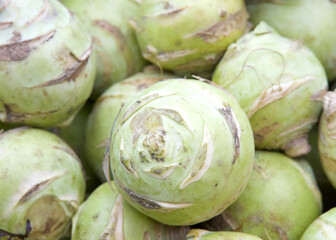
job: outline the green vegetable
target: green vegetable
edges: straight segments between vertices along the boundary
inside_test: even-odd
[[[66,125],[70,123],[73,118],[91,94],[96,70],[95,59],[91,55],[91,40],[78,21],[62,4],[55,0],[13,0],[1,11],[0,48],[0,121],[33,125],[42,127]]]
[[[143,213],[163,223],[170,225],[190,225],[209,219],[220,213],[239,197],[246,185],[252,168],[254,152],[253,136],[247,117],[234,98],[226,92],[210,84],[196,80],[174,79],[160,82],[149,87],[124,107],[116,120],[111,139],[110,158],[110,165],[116,185],[121,194],[130,204]]]
[[[255,138],[256,149],[283,150],[288,156],[295,157],[308,153],[310,149],[307,139],[307,133],[317,121],[322,108],[321,99],[327,89],[328,84],[324,69],[311,51],[300,43],[282,37],[265,23],[260,23],[253,31],[247,34],[229,47],[216,69],[212,80],[233,94],[237,99],[249,118]]]
[[[134,24],[138,41],[144,58],[164,69],[174,70],[178,72],[202,72],[212,70],[223,55],[223,51],[227,48],[229,44],[237,40],[246,31],[247,20],[248,16],[245,7],[244,1],[240,0],[214,0],[210,1],[198,0],[171,0],[167,1],[157,0],[141,0],[140,5],[139,16]]]
[[[73,219],[72,240],[95,239],[129,240],[144,240],[151,239],[170,240],[185,239],[185,235],[189,231],[189,227],[173,227],[163,225],[144,215],[137,211],[124,200],[122,198],[115,186],[113,182],[111,184],[105,183],[98,187],[82,205]]]
[[[85,152],[85,146],[84,148],[86,138],[85,134],[85,130],[88,118],[93,106],[92,102],[87,102],[84,106],[79,112],[69,126],[61,128],[53,128],[49,130],[59,136],[75,151],[77,155],[80,159],[84,170],[86,183],[86,192],[91,193],[100,183],[99,178],[95,175],[94,171],[89,163],[87,156]]]
[[[144,72],[136,74],[120,82],[113,85],[109,88],[98,98],[90,115],[86,127],[86,139],[85,148],[89,162],[95,172],[99,177],[101,181],[106,181],[104,174],[102,165],[105,151],[108,141],[114,120],[122,106],[148,87],[159,81],[169,78],[173,78],[173,75],[165,74],[161,74],[157,68],[153,67],[147,67]]]
[[[303,235],[302,234],[301,240],[330,240],[335,238],[336,234],[336,208],[333,208],[317,218],[306,230]]]
[[[227,210],[222,213],[220,217],[226,224],[225,230],[236,230],[255,235],[263,239],[282,240],[284,239],[293,240],[299,239],[305,230],[321,213],[322,207],[321,196],[311,172],[308,163],[299,164],[281,153],[256,151],[255,162],[251,177],[247,186],[242,195]]]
[[[142,57],[135,35],[134,31],[129,23],[129,21],[137,16],[139,8],[136,1],[128,0],[96,0],[92,1],[80,0],[64,0],[63,3],[81,20],[92,37],[93,41],[93,47],[97,54],[97,63],[98,69],[93,94],[94,98],[98,97],[101,93],[114,83],[122,80],[142,70],[146,62]]]
[[[25,240],[57,240],[66,235],[70,229],[71,219],[77,210],[84,197],[85,189],[85,182],[81,167],[79,160],[73,151],[65,142],[55,135],[46,131],[42,130],[27,128],[17,128],[0,134],[0,216],[0,229],[15,234],[24,234],[27,230],[27,222],[30,221],[31,231]]]
[[[336,78],[336,31],[332,31],[336,28],[336,0],[248,0],[246,1],[251,21],[256,25],[261,21],[265,21],[277,30],[283,36],[293,39],[298,40],[310,48],[321,62],[326,70],[329,80],[330,81]]]

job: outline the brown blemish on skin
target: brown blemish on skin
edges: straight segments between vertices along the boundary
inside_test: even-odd
[[[46,87],[59,84],[68,81],[68,82],[72,81],[75,81],[80,74],[82,73],[85,68],[87,64],[88,59],[90,55],[89,55],[86,57],[88,58],[83,61],[77,61],[70,67],[64,70],[64,72],[58,77],[54,79],[38,85],[31,87],[32,88]]]
[[[108,21],[104,20],[96,20],[92,22],[94,23],[93,24],[105,30],[115,37],[117,41],[119,49],[120,49],[122,52],[125,47],[126,39],[125,37],[119,28],[109,23]]]
[[[40,19],[48,13],[50,5],[48,1],[46,0],[44,0],[44,5],[40,12],[35,16],[28,22],[24,25],[27,27]]]
[[[60,110],[53,110],[46,112],[24,113],[22,110],[17,112],[14,110],[12,109],[18,109],[18,106],[14,104],[4,104],[5,109],[6,113],[5,119],[1,120],[4,122],[12,122],[12,123],[16,122],[20,122],[24,121],[28,119],[31,119],[37,116],[38,117],[46,117],[51,114],[56,112]]]
[[[143,240],[151,240],[151,239],[150,235],[148,231],[145,231],[143,235]]]
[[[71,156],[79,162],[81,162],[80,160],[74,151],[73,152],[70,148],[66,147],[53,146],[54,149],[62,151]]]
[[[39,192],[43,189],[47,187],[50,183],[57,179],[58,179],[58,177],[54,177],[49,179],[48,179],[35,185],[26,192],[21,198],[18,202],[17,205],[21,204],[27,201],[34,195]]]
[[[212,43],[217,41],[221,38],[229,35],[234,31],[242,29],[244,29],[246,25],[246,22],[248,15],[245,8],[233,14],[228,14],[227,13],[225,18],[223,17],[223,20],[222,20],[203,30],[190,34],[184,37],[187,38],[198,37],[203,39],[204,41],[208,43]],[[225,16],[225,15],[222,10],[222,12],[220,13],[220,17]]]
[[[283,149],[287,156],[292,157],[292,158],[307,154],[310,152],[311,148],[309,143],[308,142],[308,138],[307,134],[299,138],[297,138],[287,143]]]
[[[160,209],[161,207],[160,205],[155,202],[148,199],[142,196],[137,194],[120,183],[119,184],[120,186],[131,199],[136,202],[143,207],[150,209]]]
[[[122,53],[126,63],[128,63],[127,66],[127,76],[131,75],[135,70],[135,64],[130,64],[133,63],[133,55],[129,48],[128,49],[127,44],[128,40],[127,39],[121,30],[117,27],[105,20],[95,20],[94,19],[93,24],[110,33],[114,38],[117,45],[121,53]],[[104,67],[106,68],[107,67],[108,69],[108,65]],[[112,66],[111,66],[109,67],[114,67]]]
[[[313,101],[323,101],[323,98],[327,91],[328,90],[323,89],[325,90],[320,90],[311,95],[310,100]]]
[[[213,70],[214,67],[223,56],[225,52],[221,52],[214,55],[214,56],[210,58],[208,57],[204,57],[204,56],[189,62],[176,66],[176,71],[184,72],[195,71],[195,69],[200,68],[201,68],[205,71],[203,72]],[[180,56],[176,56],[172,53],[171,53],[168,60],[173,60],[176,58],[182,57]],[[189,54],[192,54],[196,52],[196,51],[191,52],[191,50]],[[187,53],[185,56],[188,55]]]
[[[13,24],[13,22],[0,22],[0,29],[3,29],[11,27]]]
[[[271,125],[270,125],[258,130],[255,130],[253,131],[255,143],[257,145],[261,145],[263,142],[266,137],[267,139],[267,136],[277,130],[278,127],[280,127],[280,125],[279,123],[275,123]]]
[[[0,61],[20,61],[25,59],[30,56],[31,51],[32,51],[52,38],[56,32],[57,31],[50,31],[50,32],[32,39],[20,42],[16,42],[0,46]]]
[[[233,116],[232,109],[228,106],[219,109],[219,111],[225,119],[227,123],[228,124],[233,137],[234,143],[234,155],[232,164],[234,164],[237,158],[239,157],[240,153],[240,142],[239,133],[236,121],[235,121]]]
[[[19,32],[15,31],[14,31],[12,36],[10,40],[10,42],[17,42],[21,41],[22,37],[21,39],[21,34]]]
[[[65,232],[67,227],[69,226],[70,217],[67,217],[66,213],[64,209],[61,205],[61,201],[56,197],[52,195],[45,195],[34,202],[28,209],[24,218],[27,219],[31,219],[32,231],[30,235],[31,239],[43,239],[53,235],[57,232]],[[74,209],[67,209],[70,211],[74,211]],[[37,217],[35,216],[43,216],[43,218]]]

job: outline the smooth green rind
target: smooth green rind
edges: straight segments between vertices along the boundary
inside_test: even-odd
[[[105,183],[98,187],[82,205],[73,219],[72,240],[94,239],[107,240],[148,240],[152,239],[169,240],[185,239],[185,235],[189,231],[189,227],[172,227],[163,225],[144,215],[137,211],[124,200],[122,198],[115,186],[114,182],[111,182],[111,186],[109,183]]]
[[[122,81],[111,86],[97,99],[88,119],[86,127],[86,133],[85,150],[90,164],[101,181],[106,181],[104,174],[102,165],[105,151],[110,136],[110,132],[115,119],[121,107],[148,87],[159,81],[169,78],[174,78],[174,75],[160,73],[157,69],[148,67],[141,73],[136,74]]]
[[[333,187],[336,188],[336,138],[335,140],[336,132],[336,91],[332,92],[328,92],[324,95],[323,102],[323,112],[320,119],[319,128],[319,134],[318,145],[321,162],[325,173]]]
[[[238,230],[246,233],[255,235],[263,239],[281,240],[285,239],[292,240],[299,239],[308,226],[321,214],[322,206],[320,193],[311,175],[304,170],[299,164],[281,153],[256,151],[254,167],[249,182],[242,195],[221,215],[222,219],[226,222],[229,230]]]
[[[295,157],[308,153],[310,149],[307,139],[307,133],[317,121],[322,108],[321,100],[323,93],[327,90],[328,84],[324,70],[319,61],[310,50],[299,43],[282,37],[265,23],[260,23],[253,31],[244,36],[234,44],[231,44],[215,71],[212,80],[233,94],[237,99],[249,118],[254,134],[256,149],[283,150],[288,156]]]
[[[66,127],[53,128],[48,130],[54,133],[61,137],[76,153],[80,159],[84,170],[86,183],[86,189],[87,193],[91,193],[100,183],[99,179],[95,174],[93,169],[89,163],[85,150],[85,130],[88,118],[94,104],[88,101],[84,106],[78,113],[75,117],[70,125]]]
[[[142,70],[146,62],[142,57],[141,52],[136,39],[134,30],[128,22],[137,16],[139,7],[136,1],[128,0],[94,0],[90,1],[82,0],[64,0],[63,2],[82,22],[92,37],[93,41],[93,47],[97,54],[97,64],[98,68],[92,97],[96,98],[111,85],[128,77]]]
[[[186,239],[187,240],[261,240],[260,238],[248,234],[236,232],[210,232],[205,230],[199,229],[193,229],[187,234]]]
[[[326,70],[329,80],[332,81],[336,76],[336,31],[332,31],[336,28],[336,2],[333,0],[246,0],[247,6],[250,16],[250,20],[256,25],[262,21],[266,22],[277,30],[283,36],[300,41],[311,49],[322,64]]]
[[[26,240],[57,240],[64,236],[69,232],[72,218],[84,198],[85,188],[85,182],[81,167],[79,160],[73,151],[65,142],[55,135],[46,131],[42,130],[27,128],[17,128],[0,134],[0,229],[17,234],[25,232],[26,222],[29,219],[31,223],[32,231]]]
[[[336,234],[336,208],[334,208],[320,216],[308,227],[304,233],[301,238],[301,240],[332,240],[335,238]]]
[[[174,79],[157,83],[148,88],[129,103],[120,113],[112,133],[110,155],[110,165],[116,185],[124,198],[134,207],[145,214],[163,223],[170,225],[189,225],[204,221],[222,212],[241,194],[247,183],[253,163],[254,148],[252,132],[246,115],[232,96],[223,90],[207,83],[196,80]]]
[[[134,25],[138,41],[144,58],[155,64],[161,68],[181,72],[190,72],[195,73],[199,72],[212,71],[222,56],[224,51],[231,43],[235,41],[245,32],[246,28],[248,15],[246,11],[244,1],[240,0],[229,0],[225,1],[217,0],[208,1],[198,0],[183,0],[185,1],[174,0],[164,1],[160,0],[141,0],[140,5],[139,16]]]
[[[13,0],[1,11],[0,22],[4,23],[0,30],[1,37],[0,42],[0,121],[26,124],[43,127],[57,126],[69,124],[74,116],[83,105],[90,95],[92,91],[96,69],[95,59],[91,53],[91,39],[75,17],[60,3],[55,0]]]

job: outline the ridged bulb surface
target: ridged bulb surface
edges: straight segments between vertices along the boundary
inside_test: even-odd
[[[328,87],[327,79],[323,68],[319,61],[309,49],[298,42],[290,40],[281,36],[265,23],[260,23],[253,31],[245,35],[229,47],[220,63],[216,67],[212,80],[233,94],[237,99],[249,118],[254,134],[256,149],[283,150],[289,157],[296,157],[307,153],[311,150],[307,140],[307,133],[317,121],[322,108],[321,99]]]
[[[94,239],[109,240],[149,240],[153,239],[170,240],[185,239],[185,235],[189,230],[189,226],[173,227],[164,225],[154,220],[139,212],[130,205],[122,198],[113,181],[111,184],[105,183],[99,186],[80,207],[80,208],[73,219],[72,240]]]
[[[96,68],[94,55],[91,55],[92,45],[90,37],[74,15],[69,12],[62,4],[55,0],[11,0],[1,11],[0,21],[2,22],[0,32],[1,37],[0,42],[0,121],[4,122],[19,123],[43,127],[57,126],[69,124],[75,115],[84,104],[90,95],[93,87]]]
[[[28,128],[17,128],[0,134],[0,229],[17,234],[24,234],[27,220],[30,220],[32,230],[27,240],[57,240],[64,236],[69,232],[71,224],[71,219],[77,210],[84,198],[85,190],[85,182],[80,163],[76,155],[72,150],[65,142],[55,135],[43,130]]]
[[[246,11],[244,1],[240,0],[229,0],[225,1],[219,0],[206,1],[200,0],[171,0],[167,1],[157,0],[144,0],[140,2],[139,16],[134,24],[138,41],[144,58],[164,69],[167,69],[179,72],[197,72],[212,71],[222,56],[224,51],[230,44],[238,39],[245,31],[247,27],[247,21],[248,15]]]
[[[175,77],[176,76],[164,73],[160,73],[158,69],[150,67],[145,69],[144,72],[138,73],[111,86],[97,99],[87,121],[86,128],[85,151],[90,164],[94,171],[99,177],[101,181],[106,181],[104,174],[102,165],[104,157],[104,153],[109,139],[111,130],[115,119],[121,107],[148,87],[162,80]]]
[[[148,88],[124,107],[116,121],[111,139],[110,158],[110,165],[115,182],[120,192],[127,201],[138,210],[163,223],[171,225],[189,225],[204,221],[220,213],[239,197],[246,185],[252,168],[254,152],[253,136],[247,117],[234,98],[228,93],[210,84],[196,80],[174,79],[160,82]]]

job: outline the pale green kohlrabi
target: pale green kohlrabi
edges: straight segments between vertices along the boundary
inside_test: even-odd
[[[264,21],[273,27],[282,35],[291,39],[298,40],[310,48],[321,62],[325,69],[330,81],[336,78],[336,31],[333,30],[336,29],[336,0],[248,0],[246,1],[251,20],[256,26],[260,21]]]
[[[77,210],[84,198],[85,190],[85,182],[79,159],[70,147],[61,139],[57,136],[47,131],[29,128],[17,128],[0,134],[0,229],[0,236],[5,231],[15,234],[24,234],[27,222],[29,219],[32,230],[26,240],[57,240],[69,233],[71,224],[71,219]]]
[[[222,56],[224,51],[230,43],[235,41],[246,31],[248,14],[247,14],[243,0],[214,0],[210,1],[198,0],[171,0],[167,1],[159,0],[142,0],[140,3],[139,15],[134,24],[138,41],[144,58],[164,69],[168,69],[178,72],[187,72],[198,73],[208,71],[212,71]]]
[[[290,40],[281,36],[265,23],[260,23],[253,31],[245,35],[235,43],[231,44],[220,63],[218,64],[213,77],[213,81],[223,87],[235,96],[248,116],[254,133],[256,149],[283,150],[288,156],[295,157],[305,154],[311,150],[307,140],[307,133],[317,121],[322,108],[321,100],[328,86],[328,82],[323,68],[319,61],[309,49],[298,42]]]
[[[116,184],[121,194],[130,204],[143,213],[163,223],[170,225],[191,225],[211,218],[219,214],[238,198],[247,184],[253,166],[254,147],[252,131],[247,117],[235,99],[227,92],[210,84],[198,80],[175,79],[159,82],[149,87],[124,107],[117,118],[112,132],[110,150],[110,166]],[[105,171],[110,167],[105,165]]]
[[[92,91],[96,69],[95,59],[91,53],[92,43],[89,35],[75,17],[62,4],[55,0],[10,0],[1,11],[0,20],[1,24],[0,35],[0,121],[33,125],[43,127],[66,125],[70,123],[73,118],[89,97]]]
[[[106,181],[104,174],[102,165],[105,151],[114,121],[121,107],[148,87],[162,80],[175,77],[176,76],[165,73],[162,74],[158,69],[153,66],[145,67],[145,70],[111,86],[97,99],[88,119],[86,127],[85,147],[86,153],[89,163],[95,172],[99,177],[101,181]]]
[[[336,233],[336,208],[331,209],[320,216],[308,227],[304,233],[301,238],[301,240],[331,240],[335,239]]]
[[[73,120],[71,124],[65,127],[61,127],[49,128],[48,130],[54,133],[60,137],[72,148],[79,158],[83,166],[86,183],[86,192],[89,193],[93,191],[100,183],[100,182],[93,169],[89,163],[87,155],[85,149],[85,141],[86,137],[85,134],[85,130],[87,122],[89,115],[92,110],[93,106],[93,102],[88,101],[81,109],[78,113]]]
[[[224,232],[210,232],[205,230],[199,229],[193,229],[186,235],[186,240],[261,240],[260,238],[255,236],[243,233],[237,232],[228,232],[230,231]]]
[[[134,30],[128,22],[137,16],[139,7],[136,1],[128,0],[97,0],[93,1],[81,0],[63,0],[62,3],[66,6],[81,20],[92,37],[93,41],[93,48],[97,54],[97,75],[92,96],[96,98],[111,85],[128,77],[142,70],[146,62],[142,57],[141,52],[136,39]]]
[[[332,92],[331,91],[326,93],[323,99],[323,111],[322,115],[320,119],[319,128],[319,134],[318,145],[320,156],[321,162],[324,170],[329,180],[335,189],[336,187],[336,138],[335,140],[336,133],[336,91]]]
[[[256,151],[254,166],[250,180],[242,195],[231,206],[215,219],[211,220],[218,225],[223,226],[223,229],[219,229],[209,223],[207,225],[210,231],[209,225],[212,229],[221,230],[230,230],[239,231],[255,235],[263,239],[282,240],[295,240],[299,239],[308,226],[321,214],[322,206],[321,195],[318,189],[311,169],[307,162],[297,162],[280,153],[270,152]]]
[[[109,183],[105,183],[98,187],[81,206],[73,219],[72,236],[72,240],[96,239],[105,240],[154,240],[158,239],[163,240],[183,240],[189,230],[189,226],[174,227],[161,224],[154,220],[139,212],[126,202],[121,196],[112,181],[110,186]]]

